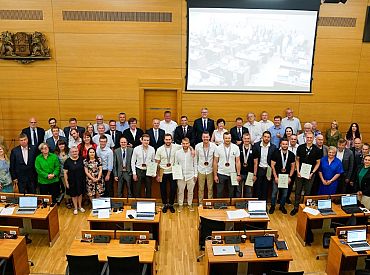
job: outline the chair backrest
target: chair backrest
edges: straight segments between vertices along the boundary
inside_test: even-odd
[[[67,255],[68,266],[70,275],[100,275],[100,265],[98,257],[98,255],[79,256],[71,255]]]
[[[109,275],[119,275],[123,274],[128,275],[141,275],[141,265],[139,261],[139,256],[123,257],[112,257],[108,256],[108,263]]]
[[[304,271],[292,272],[279,271],[271,270],[270,275],[303,275],[304,273]]]
[[[225,223],[222,221],[218,221],[209,219],[202,217],[200,217],[199,240],[199,244],[200,246],[204,246],[205,245],[205,241],[207,237],[212,235],[212,231],[224,231],[225,229]]]

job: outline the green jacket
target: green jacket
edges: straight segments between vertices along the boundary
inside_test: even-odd
[[[54,183],[59,181],[60,167],[60,163],[58,158],[55,154],[51,153],[49,153],[48,157],[45,159],[43,155],[41,154],[36,157],[35,164],[36,171],[38,175],[38,183],[43,184],[49,184]],[[56,176],[52,179],[48,179],[48,174],[53,174]]]

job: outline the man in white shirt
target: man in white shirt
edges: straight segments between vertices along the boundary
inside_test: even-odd
[[[70,134],[71,138],[69,139],[68,146],[70,148],[74,147],[78,147],[79,144],[82,143],[82,139],[81,139],[77,130],[78,129],[72,129],[70,132]],[[97,144],[99,144],[98,141]]]
[[[198,188],[199,205],[202,206],[202,202],[204,197],[204,192],[205,182],[207,182],[208,199],[213,199],[213,163],[214,153],[217,148],[215,144],[210,142],[210,135],[207,131],[202,134],[203,143],[199,143],[195,146],[196,160],[196,167],[198,179]]]
[[[216,182],[217,196],[219,198],[223,197],[224,189],[225,185],[227,185],[229,190],[229,196],[230,198],[235,196],[235,191],[238,186],[241,179],[241,175],[240,172],[241,168],[240,159],[240,154],[239,147],[231,142],[231,135],[229,132],[225,132],[223,136],[224,139],[224,143],[219,145],[215,151],[213,165],[214,181]],[[236,182],[231,182],[231,177],[236,175]]]
[[[306,134],[309,133],[313,133],[312,128],[312,124],[308,122],[304,124],[304,132],[300,134],[298,134],[298,144],[302,144],[306,143]],[[316,140],[314,140],[314,144],[316,144]]]
[[[92,126],[94,127],[94,131],[95,133],[98,132],[98,127],[99,125],[103,125],[104,127],[104,132],[108,131],[109,129],[109,125],[105,123],[104,124],[103,115],[99,114],[97,115],[96,116],[96,123]]]
[[[176,122],[171,119],[171,112],[169,111],[165,111],[164,114],[164,120],[160,121],[160,129],[163,129],[167,135],[167,133],[168,133],[172,135],[172,137],[174,136],[174,132],[176,128],[178,125]]]
[[[144,134],[141,138],[142,145],[138,146],[134,148],[132,157],[131,162],[131,167],[133,175],[134,185],[134,193],[136,198],[141,198],[141,185],[143,181],[145,185],[145,194],[146,198],[151,198],[151,192],[152,182],[150,176],[146,176],[146,172],[147,168],[150,164],[150,163],[155,161],[155,151],[153,147],[149,145],[150,139],[149,134]]]
[[[287,108],[286,111],[286,116],[282,121],[282,126],[285,128],[290,127],[293,129],[293,133],[296,134],[297,134],[302,130],[300,120],[296,117],[293,116],[293,111],[291,108]]]
[[[107,145],[107,135],[103,135],[99,137],[99,145],[97,148],[96,152],[97,156],[101,159],[102,167],[102,173],[104,178],[105,186],[105,196],[108,197],[112,197],[114,196],[112,171],[113,169],[113,152]]]
[[[247,114],[247,118],[248,122],[244,124],[244,128],[245,126],[248,130],[250,135],[252,145],[255,143],[259,142],[261,140],[262,134],[263,133],[261,125],[259,122],[255,121],[255,114],[252,112],[251,112]]]
[[[292,134],[289,142],[288,150],[292,152],[296,155],[297,150],[298,146],[297,141],[297,135],[293,134],[293,136]]]
[[[158,148],[156,152],[155,159],[158,164],[157,176],[157,180],[160,184],[161,197],[163,206],[162,211],[164,213],[166,213],[168,209],[173,213],[175,213],[174,204],[176,193],[177,188],[177,184],[175,180],[173,180],[172,170],[172,166],[174,162],[175,153],[183,147],[177,144],[173,144],[173,139],[171,134],[165,134],[164,141],[165,144]],[[169,182],[170,187],[170,191],[168,195],[167,188],[167,182]]]
[[[115,146],[115,145],[112,139],[111,135],[105,133],[105,130],[104,125],[100,124],[97,129],[98,131],[96,135],[92,138],[92,141],[97,144],[99,144],[99,139],[100,137],[105,135],[107,139],[107,146],[110,148],[114,148]]]
[[[288,185],[288,190],[287,194],[286,203],[290,205],[292,203],[290,198],[292,190],[293,187],[297,176],[297,170],[295,166],[295,170],[291,178],[291,182],[293,183]],[[290,151],[296,155],[298,146],[297,141],[297,135],[293,134],[290,139],[288,149]],[[280,199],[279,200],[280,202]]]
[[[264,132],[268,130],[275,125],[274,124],[272,121],[268,120],[268,113],[265,111],[264,110],[261,114],[261,120],[258,122],[261,124],[262,132]]]
[[[129,125],[127,121],[126,120],[126,114],[124,112],[120,112],[118,117],[118,121],[116,121],[116,126],[117,130],[121,132],[122,134],[123,132],[123,131],[129,128]]]
[[[193,198],[193,192],[197,178],[196,170],[195,165],[195,159],[190,149],[190,140],[187,138],[183,138],[182,143],[182,150],[178,150],[175,155],[175,159],[174,164],[182,166],[181,167],[183,179],[177,179],[178,189],[178,201],[179,205],[178,212],[182,212],[184,197],[185,186],[187,189],[187,203],[190,211],[195,211],[192,204]]]
[[[48,138],[52,137],[53,136],[52,131],[53,128],[56,127],[57,120],[54,118],[49,118],[48,122],[50,127],[51,128],[46,131],[45,132],[44,138],[44,142],[46,142]],[[58,128],[59,134],[59,136],[64,137],[65,137],[65,134],[63,130]]]

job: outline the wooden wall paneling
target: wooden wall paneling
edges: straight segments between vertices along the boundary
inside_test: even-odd
[[[359,124],[364,123],[369,123],[369,116],[365,114],[369,114],[370,107],[370,103],[368,101],[361,104],[354,104],[353,107],[353,117],[352,115],[353,121],[355,121],[359,123]]]
[[[363,103],[370,102],[370,73],[366,73],[360,72],[358,74],[358,78],[356,92],[355,99],[355,103]]]
[[[330,103],[301,103],[299,107],[299,117],[301,120],[301,122],[306,121],[318,120],[319,121],[332,121],[330,120],[346,121],[351,120],[348,118],[352,117],[353,109],[353,103],[338,103],[334,104]]]
[[[360,63],[359,70],[361,72],[370,72],[370,43],[368,42],[366,43],[362,43],[362,47]]]
[[[179,54],[180,50],[181,38],[179,35],[130,35],[108,34],[77,34],[55,33],[55,40],[58,45],[57,52],[57,60],[59,66],[96,67],[148,67],[155,68],[159,67],[166,68],[181,68],[181,58]],[[86,54],[88,50],[90,53]]]

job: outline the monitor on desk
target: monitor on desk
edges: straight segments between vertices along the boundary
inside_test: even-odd
[[[348,196],[342,196],[341,199],[341,204],[342,206],[357,205],[357,195],[350,195]]]
[[[37,208],[37,197],[19,197],[19,208]]]
[[[137,213],[155,213],[155,202],[149,201],[138,201],[137,204]]]
[[[258,200],[254,200],[256,201],[249,201],[248,204],[248,211],[266,211],[266,201]]]
[[[331,204],[331,199],[327,199],[325,200],[318,200],[318,209],[331,209],[332,205]]]
[[[109,198],[94,198],[96,199],[92,199],[92,206],[93,210],[95,210],[111,208],[111,199]]]
[[[365,241],[366,239],[366,228],[362,229],[350,230],[347,231],[347,242],[349,243],[354,242]]]

